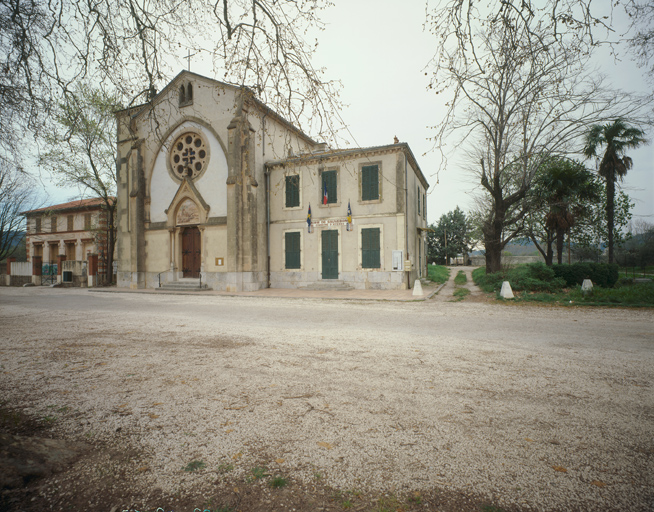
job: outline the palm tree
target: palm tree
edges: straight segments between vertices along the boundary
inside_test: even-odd
[[[539,248],[545,257],[547,266],[552,264],[552,258],[551,243],[556,240],[557,263],[562,264],[562,259],[564,236],[570,233],[570,228],[574,226],[578,216],[584,212],[584,203],[599,200],[599,192],[597,182],[592,174],[579,162],[563,158],[552,158],[545,163],[535,181],[534,186],[537,201],[542,202],[547,209],[544,220],[543,226],[546,236],[546,253]]]
[[[633,149],[646,142],[643,130],[630,126],[623,119],[616,119],[613,123],[604,125],[593,125],[586,136],[586,144],[584,148],[584,153],[588,158],[599,157],[599,149],[604,147],[604,153],[600,162],[598,173],[605,180],[607,197],[606,209],[608,229],[608,259],[610,264],[614,262],[613,246],[614,208],[615,184],[618,179],[622,180],[633,165],[632,159],[624,154],[629,149]]]

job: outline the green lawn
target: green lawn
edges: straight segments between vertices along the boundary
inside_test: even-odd
[[[449,278],[450,272],[448,268],[444,266],[438,265],[428,265],[428,277],[430,280],[439,284],[445,283]]]
[[[592,292],[586,295],[582,294],[580,286],[562,287],[559,282],[539,279],[528,272],[530,270],[517,265],[515,271],[486,275],[485,268],[481,267],[473,271],[473,281],[485,291],[490,293],[497,292],[502,280],[508,280],[512,286],[515,297],[514,302],[536,302],[572,306],[582,305],[597,306],[650,307],[654,307],[654,282],[644,283],[633,283],[628,279],[621,279],[613,288],[603,288],[595,285]]]

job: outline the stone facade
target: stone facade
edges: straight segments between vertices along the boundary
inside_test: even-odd
[[[107,213],[102,198],[92,198],[63,203],[25,212],[27,230],[26,237],[27,261],[32,261],[33,256],[41,257],[43,264],[53,264],[63,261],[71,261],[86,262],[90,254],[98,254],[100,265],[99,272],[103,274],[105,269],[104,264],[106,251],[107,227]]]
[[[260,102],[248,89],[232,86],[184,70],[148,104],[118,112],[118,202],[117,231],[118,287],[151,288],[186,277],[199,278],[213,290],[252,291],[267,287],[302,287],[330,280],[361,288],[402,288],[426,272],[425,241],[422,235],[426,226],[425,198],[428,185],[407,144],[399,143],[381,147],[342,151],[332,150],[316,142]],[[335,266],[327,277],[321,264],[326,253],[321,232],[326,230],[338,232],[331,239],[334,257],[328,261]],[[329,186],[337,200],[323,205],[325,176],[330,178]],[[393,271],[393,250],[396,260],[411,260],[412,270],[406,273],[403,266]],[[312,205],[312,230],[307,225],[308,205]],[[362,252],[375,268],[365,268]],[[286,240],[294,244],[291,252],[286,251]],[[347,221],[348,205],[352,213],[351,223]],[[292,174],[298,182],[286,183]],[[294,197],[287,202],[287,190]],[[370,162],[378,167],[371,172]],[[289,269],[287,259],[294,261]]]

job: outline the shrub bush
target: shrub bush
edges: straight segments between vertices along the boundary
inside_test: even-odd
[[[557,277],[551,267],[547,267],[544,263],[539,262],[523,265],[519,265],[508,270],[486,275],[484,269],[478,269],[473,272],[473,278],[478,286],[488,292],[500,290],[503,281],[509,281],[513,290],[520,291],[555,291],[560,289],[565,286],[565,280]]]
[[[619,276],[619,268],[617,264],[589,263],[577,263],[570,265],[553,265],[552,268],[556,276],[564,280],[567,286],[581,285],[584,279],[590,279],[594,285],[606,288],[610,288],[614,286],[618,280]]]

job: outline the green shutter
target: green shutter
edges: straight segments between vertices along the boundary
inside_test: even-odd
[[[361,229],[362,241],[362,268],[380,268],[380,229],[378,228]]]
[[[420,203],[421,201],[421,196],[420,189],[418,186],[417,191],[417,203],[418,217],[420,217],[421,213]]]
[[[287,232],[285,235],[285,269],[297,269],[301,268],[300,261],[300,232]]]
[[[362,166],[362,201],[371,200],[379,200],[379,174],[378,165]]]
[[[325,184],[327,189],[328,197],[327,204],[337,203],[337,170],[332,170],[328,171],[322,171],[322,185],[320,193],[321,193],[321,204],[323,204],[323,196]]]
[[[285,205],[287,208],[300,206],[299,193],[299,175],[293,175],[291,176],[286,176],[286,198]]]

